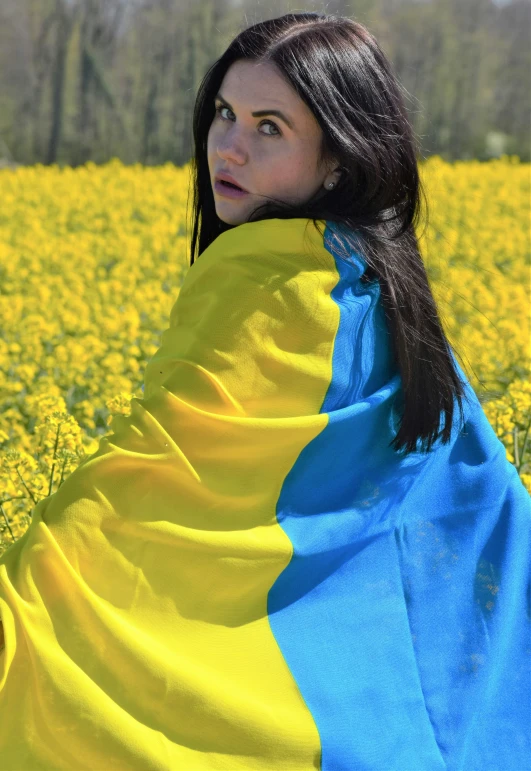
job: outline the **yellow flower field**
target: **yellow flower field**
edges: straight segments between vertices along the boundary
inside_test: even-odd
[[[0,553],[26,531],[35,502],[53,493],[86,455],[96,452],[101,437],[109,433],[113,414],[129,414],[131,397],[141,398],[145,365],[156,351],[189,264],[186,219],[188,168],[128,166],[116,160],[100,167],[90,163],[77,169],[39,166],[0,172]],[[450,164],[435,156],[420,165],[430,204],[429,224],[418,233],[424,259],[447,333],[494,429],[527,489],[531,492],[530,270],[529,227],[530,166],[508,157],[486,163],[471,161]]]

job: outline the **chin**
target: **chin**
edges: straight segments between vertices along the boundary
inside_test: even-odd
[[[239,218],[233,218],[226,216],[222,216],[218,215],[219,219],[224,223],[228,225],[236,226],[237,225],[242,224],[243,220],[241,222]]]
[[[247,221],[248,213],[236,213],[230,214],[225,212],[221,212],[216,209],[216,213],[220,220],[226,224],[235,226],[241,224],[245,223]]]

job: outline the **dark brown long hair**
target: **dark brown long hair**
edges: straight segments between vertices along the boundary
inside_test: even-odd
[[[401,425],[390,446],[397,450],[428,452],[439,437],[443,444],[450,442],[456,398],[463,421],[462,400],[466,395],[438,314],[414,230],[419,223],[421,199],[427,215],[427,200],[420,180],[417,162],[418,145],[406,112],[400,86],[384,53],[366,27],[348,18],[308,12],[289,14],[253,25],[240,33],[207,72],[200,85],[193,115],[192,205],[190,265],[223,232],[233,227],[220,219],[216,212],[207,158],[208,133],[215,113],[215,96],[229,67],[237,60],[272,61],[312,112],[324,133],[319,158],[338,161],[343,173],[338,185],[323,196],[295,206],[272,200],[260,205],[249,217],[248,222],[271,218],[306,218],[331,221],[341,223],[353,234],[367,264],[365,280],[378,281],[402,383],[400,398]],[[446,416],[442,432],[440,428],[443,410]]]

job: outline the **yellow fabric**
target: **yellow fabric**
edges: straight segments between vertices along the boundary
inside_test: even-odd
[[[0,615],[5,631],[5,648],[0,654],[0,767],[5,771],[39,771],[43,769],[157,769],[319,769],[321,747],[316,725],[272,634],[267,611],[267,592],[292,558],[292,544],[276,520],[275,507],[284,480],[303,448],[327,426],[328,414],[319,414],[330,382],[339,308],[330,296],[339,279],[335,263],[311,221],[296,219],[247,223],[223,233],[196,261],[187,274],[159,349],[146,366],[144,399],[132,399],[130,417],[114,417],[111,435],[101,440],[98,451],[79,466],[56,493],[35,505],[29,530],[0,559]]]

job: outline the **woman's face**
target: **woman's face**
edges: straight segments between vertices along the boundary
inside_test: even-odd
[[[217,214],[226,224],[236,225],[246,222],[253,209],[269,200],[266,196],[292,204],[304,203],[320,190],[324,195],[327,190],[324,186],[331,182],[337,184],[340,172],[318,164],[318,153],[322,136],[322,131],[312,112],[280,74],[276,65],[270,62],[257,63],[250,60],[237,60],[227,71],[215,102],[217,110],[209,131],[207,147],[209,170]],[[221,172],[229,174],[248,193],[231,198],[229,192],[216,182],[216,175]],[[252,116],[257,111],[266,111],[268,115]],[[270,113],[278,110],[285,119]]]

